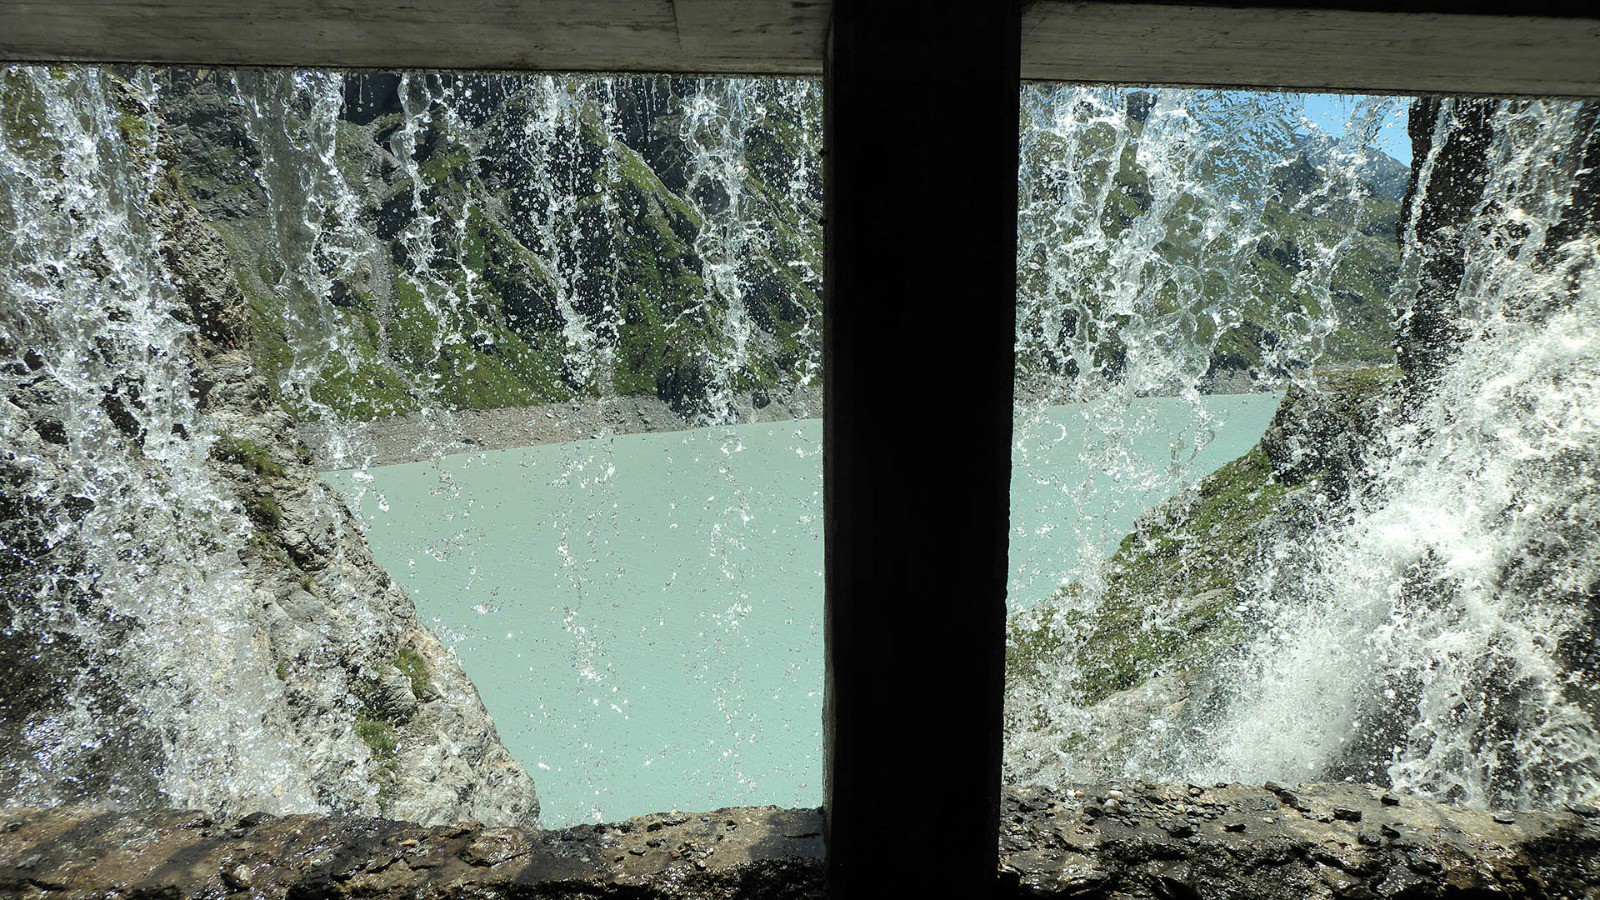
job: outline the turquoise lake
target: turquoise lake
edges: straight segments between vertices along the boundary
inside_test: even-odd
[[[326,475],[366,525],[375,555],[411,594],[422,617],[460,656],[509,747],[537,782],[546,826],[619,819],[647,812],[767,803],[803,807],[821,803],[822,573],[821,422],[816,419],[621,436],[472,454]],[[1019,415],[1014,450],[1010,588],[1013,606],[1035,603],[1109,554],[1139,513],[1252,447],[1270,420],[1279,395],[1249,394],[1056,407]],[[937,429],[907,440],[907,452],[937,452]]]

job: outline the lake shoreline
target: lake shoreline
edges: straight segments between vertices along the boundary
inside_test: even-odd
[[[684,419],[664,401],[652,396],[616,396],[528,406],[480,410],[432,411],[349,425],[336,434],[319,422],[298,425],[299,438],[310,448],[317,468],[327,471],[417,462],[462,453],[519,448],[630,434],[684,431],[705,425]],[[788,421],[820,417],[823,403],[821,387],[805,387],[758,405],[749,393],[736,397],[729,425]]]
[[[633,434],[684,431],[707,425],[686,419],[657,397],[636,395],[480,410],[430,411],[348,425],[335,432],[317,421],[297,425],[298,438],[311,450],[316,468],[329,471],[410,463],[471,452],[509,449]],[[820,386],[805,386],[778,398],[757,398],[747,392],[734,399],[732,419],[718,424],[734,425],[791,421],[821,417],[824,393]],[[1271,393],[1278,388],[1264,387],[1247,371],[1230,371],[1207,377],[1199,392],[1205,396]],[[1047,393],[1018,388],[1019,401],[1035,405],[1054,405]]]
[[[712,808],[735,796],[746,802],[808,807],[820,802],[823,555],[822,421],[812,419],[636,434],[452,456],[418,463],[325,474],[325,483],[345,497],[375,556],[409,593],[424,621],[457,652],[512,754],[538,779],[542,821],[565,825],[665,808]],[[1081,406],[1019,407],[1007,570],[1008,595],[1026,601],[1050,596],[1067,574],[1112,552],[1144,512],[1255,445],[1280,404],[1276,392],[1220,396],[1114,398],[1089,419]],[[906,453],[938,446],[934,424],[906,433]],[[958,407],[928,398],[943,427],[963,428]],[[1108,445],[1089,423],[1126,437]]]

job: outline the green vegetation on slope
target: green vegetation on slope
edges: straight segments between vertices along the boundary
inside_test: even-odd
[[[1083,599],[1086,589],[1076,582],[1065,587],[1039,609],[1015,616],[1008,628],[1007,666],[1009,679],[1036,679],[1049,659],[1072,658],[1078,666],[1075,680],[1068,686],[1074,703],[1087,706],[1136,684],[1155,672],[1206,658],[1237,635],[1232,591],[1254,544],[1258,526],[1283,500],[1289,489],[1275,482],[1265,453],[1259,447],[1206,477],[1192,493],[1177,498],[1123,539],[1108,564],[1103,595],[1087,612],[1074,601]]]
[[[742,218],[760,225],[739,238],[740,312],[752,325],[739,360],[730,358],[727,305],[713,294],[710,222],[730,202],[721,185],[693,180],[684,101],[701,88],[689,80],[619,79],[608,90],[613,105],[603,110],[581,90],[563,98],[563,119],[536,132],[527,123],[550,112],[548,103],[528,84],[482,93],[494,100],[415,120],[416,167],[398,165],[397,110],[363,124],[340,120],[334,130],[333,169],[353,193],[358,221],[341,223],[331,207],[318,220],[329,235],[313,254],[324,284],[309,288],[274,256],[269,204],[252,178],[213,184],[249,162],[249,146],[200,146],[206,164],[179,162],[185,178],[204,184],[215,226],[225,236],[252,314],[256,365],[293,415],[367,420],[418,411],[424,407],[494,408],[605,394],[653,395],[692,415],[713,383],[741,391],[776,393],[813,373],[821,338],[822,233],[815,141],[791,102],[765,95],[747,97],[738,145]],[[1101,308],[1113,259],[1089,259],[1060,289],[1080,298],[1081,312],[1068,321],[1024,323],[1042,334],[1077,328],[1090,364],[1113,375],[1122,366],[1125,328],[1146,329],[1164,345],[1195,345],[1213,370],[1250,370],[1318,359],[1321,364],[1392,360],[1389,293],[1397,266],[1394,201],[1371,198],[1353,235],[1298,203],[1324,176],[1304,162],[1278,175],[1282,194],[1264,200],[1257,214],[1268,237],[1256,242],[1231,283],[1214,271],[1155,293],[1149,309],[1113,314]],[[1139,145],[1144,121],[1130,119],[1125,130],[1100,122],[1073,140],[1049,134],[1034,142],[1037,155],[1081,159],[1080,180],[1110,182],[1096,227],[1113,241],[1150,210],[1156,199]],[[1200,196],[1183,195],[1167,208],[1171,227],[1152,250],[1176,270],[1194,270],[1212,242],[1235,239],[1198,228]],[[1302,326],[1330,313],[1299,275],[1321,249],[1344,240],[1331,298],[1346,326],[1303,346]],[[1019,272],[1025,290],[1036,291],[1049,265],[1025,258]],[[1063,365],[1021,354],[1018,372]],[[1229,312],[1222,318],[1193,314],[1198,299]],[[351,227],[370,235],[374,247],[351,249]],[[433,222],[431,240],[418,235],[417,211]]]
[[[236,463],[263,477],[282,477],[285,473],[284,467],[273,459],[269,451],[255,442],[232,434],[220,434],[211,447],[211,455],[218,460]]]
[[[409,679],[413,695],[420,700],[427,699],[432,692],[431,672],[425,659],[420,652],[410,647],[402,647],[398,650],[394,665]]]
[[[1022,683],[1056,676],[1056,660],[1073,661],[1071,680],[1064,687],[1072,704],[1086,708],[1161,673],[1194,673],[1245,637],[1236,609],[1236,589],[1247,576],[1266,526],[1286,527],[1280,512],[1297,497],[1319,494],[1318,508],[1337,509],[1349,494],[1394,391],[1399,373],[1395,365],[1319,371],[1317,390],[1290,389],[1257,447],[1202,479],[1199,484],[1145,515],[1106,563],[1103,590],[1095,597],[1083,583],[1071,583],[1038,607],[1015,614],[1008,625],[1007,677]]]

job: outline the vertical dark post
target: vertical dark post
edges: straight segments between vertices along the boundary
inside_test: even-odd
[[[829,893],[834,900],[896,896],[980,898],[992,891],[996,870],[1013,366],[1020,17],[1016,3],[988,0],[955,7],[876,0],[836,0],[825,73],[827,218],[825,483],[827,522],[826,805]]]

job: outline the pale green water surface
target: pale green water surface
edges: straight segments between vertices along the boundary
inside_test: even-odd
[[[822,576],[820,419],[615,437],[481,453],[328,475],[367,524],[375,555],[412,595],[424,620],[460,655],[509,747],[538,783],[545,825],[620,818],[652,811],[766,803],[810,807],[821,803]],[[1142,510],[1253,446],[1277,405],[1277,394],[1204,397],[1209,426],[1198,425],[1194,407],[1169,397],[1138,400],[1131,409],[1056,407],[1019,419],[1014,459],[1011,593],[1014,605],[1043,599],[1080,563],[1105,556]],[[1196,432],[1208,426],[1216,435],[1197,455]]]

